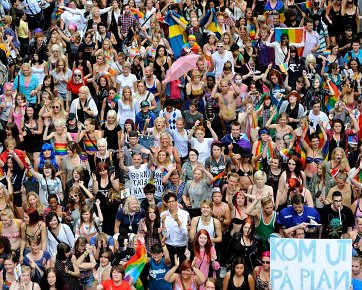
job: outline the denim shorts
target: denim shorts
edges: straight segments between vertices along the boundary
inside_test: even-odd
[[[94,282],[94,278],[92,274],[91,276],[86,277],[79,280],[81,285],[84,287],[88,287],[90,288],[92,287]]]

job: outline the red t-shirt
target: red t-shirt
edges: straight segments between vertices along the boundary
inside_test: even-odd
[[[128,282],[124,281],[118,286],[114,285],[114,282],[111,278],[100,283],[103,287],[106,290],[130,290],[131,288]]]

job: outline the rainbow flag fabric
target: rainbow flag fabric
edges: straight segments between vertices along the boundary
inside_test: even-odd
[[[125,268],[125,281],[129,281],[132,276],[132,278],[134,282],[134,287],[138,290],[143,290],[144,288],[142,283],[139,277],[147,261],[147,255],[145,246],[138,240],[135,254],[132,256],[130,260],[126,263]]]
[[[64,11],[65,10],[58,7],[55,14],[57,20],[59,18]]]
[[[200,26],[205,26],[212,14],[212,20],[208,27],[205,27],[205,29],[210,31],[214,33],[218,39],[220,39],[222,34],[221,31],[220,27],[218,26],[216,14],[215,8],[210,9],[212,10],[208,10],[205,16],[200,23]]]
[[[59,143],[55,142],[54,145],[54,150],[56,155],[63,156],[67,155],[67,143]]]
[[[329,96],[325,96],[325,106],[329,112],[332,108],[333,108],[338,101],[339,99],[340,93],[337,86],[331,81],[330,80],[330,84],[331,86],[333,91],[332,92],[331,91]],[[329,90],[329,87],[325,81],[323,85],[324,89]]]
[[[282,63],[284,64],[279,65],[279,68],[282,73],[286,73],[288,70],[288,64],[286,63]]]
[[[169,11],[165,17],[164,21],[168,24],[169,28],[169,39],[170,45],[174,53],[175,58],[179,57],[183,46],[187,41],[187,35],[185,30],[178,24],[177,24],[171,16],[171,14],[177,18],[186,25],[189,23],[182,17],[178,14],[173,11]]]
[[[329,140],[324,140],[324,139],[323,135],[322,130],[319,125],[320,124],[317,124],[316,129],[316,133],[318,136],[320,140],[320,143],[319,147],[322,148],[322,153],[324,157],[325,161],[328,161],[329,149]],[[323,145],[324,143],[324,147]]]
[[[298,3],[303,11],[306,11],[307,9],[312,7],[313,5],[311,1],[308,1],[304,2]]]
[[[143,13],[136,9],[132,8],[130,10],[134,16],[137,20],[142,19],[145,17],[144,13]]]
[[[295,28],[275,28],[274,32],[275,36],[275,41],[281,42],[280,41],[282,33],[283,34],[287,34],[289,38],[289,42],[290,46],[292,43],[300,43],[304,41],[304,28],[302,27],[299,27]],[[299,56],[301,56],[303,52],[303,48],[298,48],[298,52]]]

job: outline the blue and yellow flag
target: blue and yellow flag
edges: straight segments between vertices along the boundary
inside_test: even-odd
[[[174,53],[175,58],[178,58],[181,52],[183,46],[187,41],[187,35],[185,30],[178,24],[177,24],[171,16],[171,13],[183,23],[187,26],[188,23],[185,19],[173,11],[169,11],[165,17],[164,20],[169,26],[169,39],[170,45]]]
[[[220,39],[222,34],[221,31],[220,27],[218,25],[217,21],[217,17],[216,12],[214,8],[210,9],[212,10],[208,10],[204,18],[201,20],[200,25],[201,26],[205,26],[209,20],[209,19],[211,15],[212,14],[212,20],[208,27],[204,27],[205,29],[210,31],[214,33],[218,39]],[[210,12],[213,12],[213,15],[212,13]]]

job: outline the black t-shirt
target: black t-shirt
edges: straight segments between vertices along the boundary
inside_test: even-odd
[[[322,238],[329,239],[340,239],[343,233],[347,233],[349,227],[353,227],[355,222],[354,220],[354,216],[350,208],[343,206],[340,216],[338,211],[335,211],[331,208],[332,204],[325,206],[322,211],[321,216],[321,220],[323,225]]]
[[[91,63],[95,63],[95,57],[94,57],[91,55],[92,53],[95,49],[95,43],[91,42],[91,44],[87,44],[84,42],[83,42],[79,45],[78,50],[79,52],[83,52],[83,54],[84,60],[89,61]]]
[[[118,125],[112,130],[107,129],[105,125],[105,124],[102,125],[102,129],[104,132],[104,138],[106,138],[107,139],[108,149],[116,150],[120,149],[118,147],[118,132],[122,131],[122,128]]]

